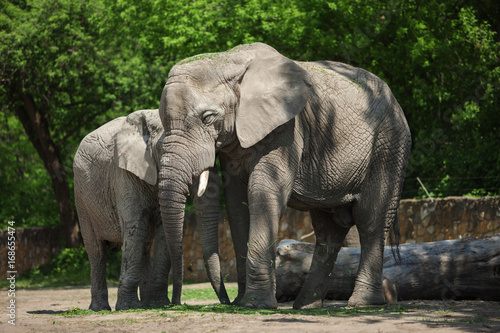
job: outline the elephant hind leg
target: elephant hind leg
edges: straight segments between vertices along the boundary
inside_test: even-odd
[[[356,207],[354,210],[356,223],[359,233],[361,249],[361,255],[354,290],[348,302],[349,306],[378,305],[382,305],[386,303],[383,292],[382,281],[383,259],[385,240],[385,230],[383,221],[384,215],[380,207],[375,208],[371,207]],[[356,205],[362,206],[358,202]]]
[[[405,175],[405,168],[409,155],[409,138],[402,133],[395,131],[384,134],[391,136],[390,142],[395,142],[393,149],[384,148],[383,144],[378,145],[382,148],[377,153],[380,161],[367,178],[371,180],[362,193],[360,200],[353,205],[353,217],[359,232],[361,248],[361,254],[358,272],[353,293],[349,300],[349,306],[366,305],[380,305],[386,303],[383,291],[383,262],[385,241],[387,233],[392,226],[398,242],[399,229],[397,213]],[[389,156],[387,152],[398,152]]]
[[[106,270],[107,250],[107,246],[105,241],[96,240],[94,237],[91,241],[87,239],[85,243],[91,269],[91,303],[88,309],[95,311],[107,310],[111,311],[111,308],[108,302],[108,292],[106,280]]]
[[[361,251],[360,262],[353,293],[349,300],[349,306],[370,305],[380,305],[387,304],[383,292],[383,262],[385,242],[387,232],[397,217],[397,209],[399,201],[399,184],[390,184],[390,186],[380,186],[377,188],[373,187],[369,189],[362,200],[356,202],[353,208],[354,219],[359,232]]]
[[[335,214],[318,210],[310,211],[313,226],[316,237],[316,244],[309,273],[304,284],[299,293],[293,305],[294,309],[311,308],[319,308],[323,306],[323,301],[328,291],[329,283],[338,253],[341,247],[342,243],[350,228],[350,225],[337,218],[338,212]],[[343,207],[338,210],[342,212],[341,216],[350,216],[350,208]]]
[[[82,201],[80,196],[76,194],[75,198],[83,240],[88,257],[91,271],[91,302],[89,309],[94,311],[111,310],[111,308],[108,302],[108,292],[106,280],[107,242],[98,238],[98,232],[95,228],[96,221],[90,217],[89,211]]]

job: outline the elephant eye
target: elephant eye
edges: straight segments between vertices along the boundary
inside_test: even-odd
[[[216,112],[212,110],[211,110],[204,112],[202,116],[202,121],[205,125],[209,125],[215,120],[216,116]]]

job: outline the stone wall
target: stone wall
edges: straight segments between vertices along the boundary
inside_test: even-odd
[[[402,200],[399,209],[399,218],[401,237],[401,243],[424,242],[429,242],[473,236],[484,237],[500,233],[500,197],[471,198],[467,197],[449,197],[441,199],[409,200]],[[16,270],[20,273],[25,270],[48,262],[51,255],[60,252],[60,234],[57,229],[35,228],[18,228],[16,232]],[[202,255],[200,239],[196,226],[196,220],[194,214],[186,214],[183,243],[185,263],[185,279],[193,281],[207,281]],[[288,209],[282,219],[279,229],[277,244],[283,239],[294,239],[309,242],[315,242],[309,213]],[[225,212],[221,212],[219,228],[219,244],[222,261],[222,273],[227,281],[236,281],[235,261],[231,235]],[[5,278],[7,269],[7,231],[0,231],[0,278]]]
[[[456,239],[473,236],[478,237],[485,237],[500,233],[500,197],[485,197],[481,198],[461,197],[446,197],[448,198],[419,200],[402,200],[399,209],[399,218],[401,237],[401,243],[428,242]]]
[[[52,256],[60,252],[60,245],[61,241],[60,234],[60,230],[55,228],[49,228],[36,227],[32,228],[15,228],[16,245],[15,258],[15,267],[14,271],[17,271],[18,275],[25,271],[48,262]],[[12,270],[8,268],[7,247],[8,239],[9,235],[7,230],[0,230],[0,279],[6,279],[8,271]]]

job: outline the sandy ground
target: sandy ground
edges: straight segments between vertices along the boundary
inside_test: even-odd
[[[183,311],[159,311],[123,312],[116,314],[98,314],[69,316],[61,316],[57,314],[75,308],[87,309],[90,303],[90,287],[63,287],[51,289],[21,290],[16,291],[16,326],[8,323],[9,299],[7,290],[0,290],[0,332],[184,332],[367,332],[500,332],[500,302],[468,301],[418,301],[400,302],[390,307],[404,307],[403,312],[373,314],[343,315],[335,313],[347,305],[347,301],[331,301],[324,305],[331,308],[331,316],[318,316],[299,314],[277,314],[263,315],[219,314],[211,312]],[[110,304],[114,305],[116,298],[116,288],[110,288]],[[184,288],[208,288],[209,284],[185,285]],[[185,301],[188,305],[213,304],[213,302],[199,302]],[[291,308],[292,303],[282,303],[279,308]]]

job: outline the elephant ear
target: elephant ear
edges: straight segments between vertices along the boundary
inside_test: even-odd
[[[295,62],[283,56],[273,49],[271,51],[266,49],[261,52],[257,52],[254,58],[249,64],[240,84],[240,99],[238,108],[236,112],[236,133],[242,147],[247,149],[261,140],[275,129],[292,119],[302,111],[308,100],[311,89],[308,73]]]
[[[153,112],[148,110],[134,112],[127,116],[121,128],[115,135],[115,161],[119,167],[130,172],[142,180],[152,185],[156,185],[158,172],[158,167],[153,156],[154,145],[150,141],[157,135],[151,132],[151,127],[148,123],[149,116],[147,112]]]

